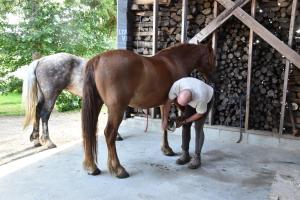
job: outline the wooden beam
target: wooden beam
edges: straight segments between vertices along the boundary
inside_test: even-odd
[[[157,51],[157,46],[158,30],[158,0],[154,0],[153,9],[153,28],[152,45],[152,55],[156,55],[155,54]]]
[[[236,17],[246,25],[250,28],[253,28],[253,31],[268,43],[275,49],[284,56],[297,67],[300,68],[300,55],[295,51],[285,44],[259,23],[253,18],[246,13],[245,11],[238,7],[233,11],[233,15]],[[218,2],[228,9],[234,6],[234,2],[230,0],[217,0]]]
[[[282,135],[283,131],[284,122],[286,103],[287,90],[288,80],[290,67],[290,63],[287,59],[286,62],[286,64],[284,77],[283,92],[282,102],[281,108],[280,119],[279,134]],[[293,0],[292,7],[291,18],[290,23],[289,36],[288,40],[288,44],[291,48],[292,44],[295,30],[295,23],[297,4],[298,0]]]
[[[217,50],[217,36],[216,32],[213,32],[212,39],[212,47],[214,51],[214,54],[216,54]],[[209,118],[208,121],[209,125],[212,125],[213,123],[214,117],[213,119],[214,107],[213,105],[209,113],[208,118]],[[213,17],[216,18],[217,18],[218,14],[218,5],[217,1],[214,1],[213,13]],[[217,61],[215,61],[216,63],[216,67],[217,65]]]
[[[239,6],[241,6],[241,7],[248,3],[250,0],[241,0],[237,2],[234,5],[229,8],[225,9],[220,15],[213,20],[204,28],[192,38],[189,42],[190,43],[198,44],[196,43],[202,41],[208,36],[212,33],[228,19],[232,16],[232,12],[235,10],[232,8],[236,8],[235,9]]]
[[[133,4],[140,4],[144,5],[149,4],[154,4],[154,1],[156,0],[133,0]],[[169,5],[171,0],[159,0],[159,4],[164,4]]]
[[[247,87],[246,102],[246,106],[245,123],[245,129],[246,131],[249,129],[249,125],[250,107],[250,97],[251,89],[250,91],[251,86],[252,62],[253,42],[253,39],[254,33],[252,28],[250,28],[249,39],[248,64],[247,82]],[[256,4],[256,0],[252,0],[251,5],[251,15],[254,19],[255,17],[255,12]]]
[[[188,0],[182,0],[182,20],[181,35],[181,42],[184,43],[186,42],[187,34],[187,20],[188,4]]]

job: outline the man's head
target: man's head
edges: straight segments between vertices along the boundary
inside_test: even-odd
[[[182,106],[186,106],[192,99],[192,92],[189,90],[187,89],[183,89],[185,90],[180,91],[177,98],[177,103]]]

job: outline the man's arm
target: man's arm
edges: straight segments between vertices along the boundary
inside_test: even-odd
[[[191,116],[185,120],[185,123],[188,123],[193,122],[202,118],[203,116],[204,118],[205,112],[204,114],[196,113],[195,114]]]
[[[205,112],[204,114],[196,113],[195,114],[186,119],[183,120],[178,122],[176,126],[178,128],[185,124],[196,121],[204,117],[205,116]]]

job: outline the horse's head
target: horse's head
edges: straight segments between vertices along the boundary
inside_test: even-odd
[[[211,76],[215,70],[215,58],[214,51],[212,47],[212,40],[211,40],[206,44],[199,44],[200,49],[200,53],[201,55],[197,63],[198,71],[204,75],[207,80],[210,79]]]

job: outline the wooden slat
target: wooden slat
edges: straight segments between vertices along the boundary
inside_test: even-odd
[[[158,28],[158,0],[154,0],[153,9],[153,29],[152,46],[152,53],[154,56],[157,51],[157,44]]]
[[[213,32],[212,39],[212,45],[214,52],[214,54],[216,54],[217,48],[217,36],[216,32]],[[213,120],[214,106],[212,106],[212,108],[210,112],[209,111],[208,120],[209,125],[212,125],[213,124]],[[214,2],[213,13],[213,17],[216,18],[217,18],[218,14],[218,4],[215,0]],[[217,65],[217,60],[216,63]]]
[[[182,0],[182,20],[181,35],[181,42],[184,43],[186,42],[187,34],[187,20],[188,4],[188,0]]]
[[[249,39],[249,47],[248,64],[247,82],[247,86],[246,103],[246,107],[245,124],[245,130],[247,130],[249,129],[249,125],[250,107],[250,95],[251,91],[250,90],[251,86],[252,62],[253,42],[253,39],[254,33],[252,28],[250,28]],[[255,17],[255,12],[256,4],[256,0],[252,0],[251,5],[251,15],[254,19]]]
[[[283,42],[276,37],[269,31],[259,23],[253,18],[246,13],[245,11],[238,7],[233,11],[233,15],[236,17],[246,25],[250,28],[253,28],[253,31],[268,43],[275,49],[284,56],[297,67],[300,68],[300,55]],[[233,1],[229,0],[217,0],[219,3],[223,5],[226,9],[233,7],[235,3]]]
[[[155,0],[133,0],[133,3],[136,4],[140,4],[144,5],[149,4],[153,4]],[[159,0],[159,2],[157,3],[162,4],[167,4],[168,5],[169,4],[171,0]]]
[[[213,20],[204,28],[192,38],[189,42],[190,43],[198,44],[196,43],[202,41],[213,32],[220,26],[228,19],[232,16],[232,12],[235,10],[231,8],[237,7],[237,5],[240,5],[241,7],[248,3],[251,0],[244,0],[242,1],[238,1],[237,3],[230,7],[226,9],[217,17]]]
[[[282,104],[281,107],[280,119],[279,134],[282,135],[284,123],[285,110],[287,91],[288,80],[290,67],[290,63],[287,59],[286,63],[284,79],[283,90]],[[289,36],[288,40],[288,44],[291,48],[292,44],[295,30],[295,21],[297,4],[298,0],[293,0],[292,7],[291,18],[290,23]]]

